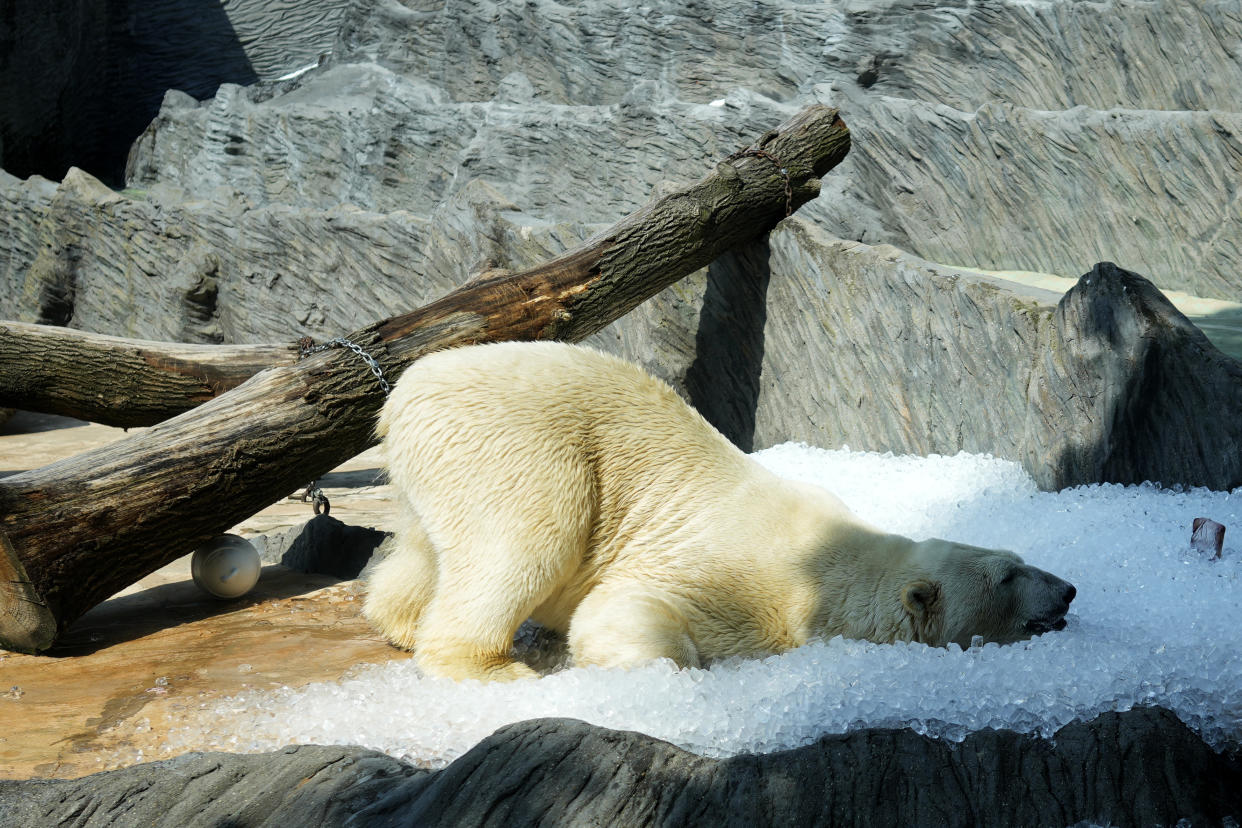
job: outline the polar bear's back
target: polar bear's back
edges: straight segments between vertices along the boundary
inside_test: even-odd
[[[563,401],[599,417],[599,403],[612,399],[623,400],[622,408],[635,401],[637,395],[670,391],[667,385],[651,377],[635,365],[595,349],[558,342],[502,342],[454,348],[432,353],[414,362],[402,376],[382,415],[381,424],[397,410],[413,402],[452,398],[455,405],[477,399],[479,405],[489,406],[497,402],[507,407],[525,402],[546,405]],[[496,396],[487,396],[486,391],[498,392]]]
[[[631,363],[594,349],[555,342],[508,342],[457,348],[433,353],[415,362],[399,380],[382,412],[377,430],[382,437],[398,426],[407,437],[418,435],[446,449],[463,439],[462,431],[487,431],[497,438],[503,433],[522,432],[522,443],[541,435],[561,439],[572,433],[576,440],[588,439],[623,453],[657,448],[730,454],[741,454],[667,385]]]
[[[631,364],[593,349],[552,342],[511,343],[463,347],[430,354],[414,363],[398,381],[381,414],[377,432],[385,437],[390,476],[395,487],[409,496],[416,511],[439,515],[450,511],[465,521],[487,522],[518,500],[531,504],[531,519],[573,523],[570,514],[602,515],[608,525],[590,524],[591,535],[621,536],[659,531],[662,526],[696,524],[674,504],[716,502],[759,468],[691,408],[670,387]]]

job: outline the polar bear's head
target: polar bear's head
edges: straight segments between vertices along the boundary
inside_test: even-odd
[[[943,646],[951,642],[967,648],[975,635],[987,642],[1009,643],[1065,627],[1065,616],[1076,592],[1073,585],[1045,571],[1025,564],[1018,555],[1006,551],[980,548],[934,539],[916,543],[911,560],[913,575],[901,584],[900,601],[918,640],[934,646]]]

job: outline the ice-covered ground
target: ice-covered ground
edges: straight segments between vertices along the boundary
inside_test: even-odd
[[[644,732],[709,756],[768,751],[808,744],[820,735],[876,726],[909,726],[941,738],[959,739],[971,730],[995,726],[1048,735],[1067,722],[1146,703],[1168,706],[1213,744],[1242,740],[1242,488],[1232,493],[1104,485],[1041,494],[1018,465],[984,456],[902,457],[784,445],[754,455],[779,474],[820,484],[838,493],[864,519],[916,539],[935,536],[1015,550],[1029,562],[1069,580],[1079,588],[1065,630],[1012,646],[936,649],[920,645],[882,645],[835,639],[769,658],[680,671],[665,663],[628,671],[567,669],[536,680],[488,685],[425,678],[409,660],[371,668],[346,681],[233,697],[204,711],[203,724],[169,734],[169,749],[214,747],[237,751],[269,750],[291,743],[361,744],[430,766],[443,766],[503,724],[536,717],[574,717],[603,726]],[[1229,526],[1222,560],[1210,561],[1190,550],[1191,521],[1201,515]]]

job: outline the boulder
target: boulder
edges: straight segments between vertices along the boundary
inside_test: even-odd
[[[826,737],[809,746],[779,753],[714,759],[697,756],[640,733],[611,731],[569,719],[530,720],[502,728],[442,770],[428,771],[360,747],[299,746],[261,755],[198,753],[67,781],[0,782],[0,820],[6,824],[98,826],[424,825],[428,826],[627,825],[834,825],[865,824],[1030,826],[1089,823],[1123,826],[1229,824],[1242,816],[1242,763],[1207,746],[1168,710],[1151,708],[1103,714],[1090,722],[1066,725],[1049,740],[1008,731],[977,731],[958,743],[940,742],[907,730],[868,730]]]
[[[749,396],[756,448],[794,439],[815,445],[921,454],[987,453],[1021,462],[1040,487],[1049,490],[1101,482],[1132,483],[1147,481],[1230,490],[1242,485],[1242,422],[1223,414],[1242,404],[1242,362],[1220,350],[1146,278],[1107,262],[1098,263],[1063,296],[1012,281],[928,263],[892,247],[873,247],[832,238],[809,225],[794,220],[771,235],[770,281],[765,301],[751,301],[750,312],[766,306],[768,318],[756,391]],[[709,409],[705,414],[727,433],[741,424]],[[746,342],[745,325],[734,323],[739,341]]]
[[[296,572],[328,575],[343,579],[357,578],[379,548],[391,535],[378,529],[347,524],[327,514],[319,514],[303,524],[281,531],[259,535],[250,539],[258,550],[263,563],[278,563]]]
[[[1147,279],[1106,262],[1095,265],[1058,304],[1052,319],[1056,337],[1035,372],[1047,380],[1031,390],[1041,398],[1058,397],[1063,410],[1055,422],[1068,428],[1051,434],[1051,456],[1027,450],[1028,467],[1048,467],[1058,476],[1038,480],[1050,489],[1099,480],[1127,484],[1156,480],[1229,491],[1242,485],[1242,421],[1231,413],[1242,409],[1242,362],[1221,352]]]

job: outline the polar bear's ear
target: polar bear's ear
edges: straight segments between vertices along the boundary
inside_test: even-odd
[[[922,621],[926,621],[938,610],[941,596],[941,587],[939,583],[922,580],[917,580],[907,584],[902,588],[901,595],[902,604],[913,617]]]

